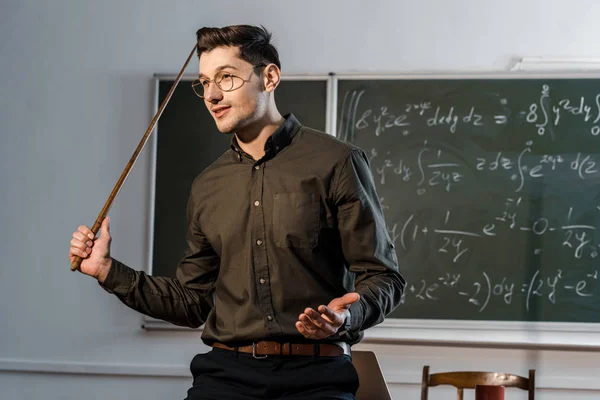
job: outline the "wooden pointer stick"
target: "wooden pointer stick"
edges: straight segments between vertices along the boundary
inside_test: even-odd
[[[91,229],[95,237],[104,219],[107,215],[112,203],[122,187],[134,164],[139,156],[158,120],[171,97],[196,49],[197,49],[197,45],[195,45],[176,78],[167,95],[160,106],[127,165],[125,168],[103,207]],[[80,256],[75,256],[74,260],[71,264],[71,271],[74,271],[78,269],[82,260]]]

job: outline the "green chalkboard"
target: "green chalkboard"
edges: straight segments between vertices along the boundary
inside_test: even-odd
[[[481,79],[338,79],[336,135],[363,148],[368,154],[390,234],[394,240],[402,272],[409,283],[401,305],[392,313],[393,318],[476,320],[600,322],[599,252],[600,204],[600,79],[510,78],[491,78]]]
[[[189,193],[194,178],[228,149],[231,142],[231,136],[219,132],[202,99],[198,98],[191,89],[191,80],[196,77],[185,77],[180,82],[158,122],[154,138],[155,142],[155,175],[153,179],[153,222],[151,243],[152,265],[151,274],[159,276],[174,277],[177,265],[186,251],[186,212]],[[281,114],[293,113],[302,124],[325,131],[326,127],[327,78],[315,79],[283,79],[274,94]],[[157,88],[156,101],[160,105],[174,82],[174,77],[156,77]]]

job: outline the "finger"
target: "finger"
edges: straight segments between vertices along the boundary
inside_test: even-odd
[[[324,305],[320,305],[318,309],[319,313],[325,318],[334,323],[340,322],[341,316],[341,315],[332,309]]]
[[[91,252],[91,248],[92,244],[91,241],[85,242],[85,243],[80,241],[76,239],[72,239],[70,243],[71,247],[71,249],[76,249],[84,251],[88,251],[88,248]]]
[[[301,315],[300,313],[300,316],[304,316],[303,315],[309,318],[310,321],[310,315],[313,314],[317,314],[315,310],[309,307],[307,307]]]
[[[319,330],[314,330],[308,327],[300,321],[296,321],[296,327],[299,332],[306,338],[311,339],[321,339],[330,335],[328,335]]]
[[[89,257],[89,253],[86,250],[73,247],[70,248],[69,259],[71,259],[75,256],[77,256],[83,259],[87,258]]]
[[[77,231],[81,233],[90,239],[92,239],[93,240],[95,236],[94,236],[93,232],[86,226],[82,225],[78,227]]]
[[[77,243],[90,247],[94,244],[93,240],[83,234],[83,233],[79,232],[75,232],[74,234],[73,232],[73,239],[71,239],[71,244],[73,245]]]
[[[72,239],[70,243],[72,244],[70,245],[76,245],[78,244],[90,246],[94,243],[90,239],[80,232],[79,233],[78,231],[73,233]],[[79,247],[81,246],[76,246]]]
[[[319,338],[326,337],[332,334],[334,330],[330,325],[326,323],[321,326],[316,325],[307,315],[301,313],[300,321],[304,326],[308,333],[314,336]]]
[[[312,338],[312,336],[311,334],[302,322],[298,321],[297,321],[295,325],[299,333],[301,333],[304,337],[308,338]]]
[[[299,320],[304,325],[306,329],[312,332],[316,331],[319,328],[313,322],[305,313],[301,314],[300,313]]]
[[[328,316],[325,316],[329,319],[325,319],[322,314],[311,309],[308,309],[304,312],[313,323],[315,325],[320,328],[322,328],[331,323],[335,321],[335,313],[332,317]]]
[[[313,310],[310,310],[312,315],[301,314],[301,320],[304,324],[310,331],[323,337],[326,337],[335,333],[341,324],[341,320],[339,323],[333,323],[324,319],[317,313]]]

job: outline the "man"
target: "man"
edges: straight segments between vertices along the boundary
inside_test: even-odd
[[[214,349],[194,357],[191,366],[194,382],[187,399],[353,399],[359,383],[351,362],[349,346],[361,340],[363,330],[381,322],[399,303],[406,282],[399,273],[395,252],[387,232],[365,152],[300,124],[292,114],[282,118],[276,107],[274,93],[280,81],[280,61],[266,29],[242,25],[222,28],[201,28],[197,33],[200,78],[192,85],[214,118],[219,131],[233,134],[231,148],[197,177],[192,186],[188,206],[187,254],[178,265],[176,279],[147,276],[110,257],[109,218],[104,219],[98,239],[84,226],[79,227],[71,240],[70,257],[82,256],[81,272],[96,278],[102,286],[136,311],[177,324],[194,327],[205,324],[201,339]]]

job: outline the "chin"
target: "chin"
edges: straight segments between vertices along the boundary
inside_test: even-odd
[[[238,124],[226,121],[214,121],[216,122],[216,126],[220,133],[226,134],[230,134],[236,131],[237,125]]]
[[[221,127],[217,125],[217,128],[221,134],[230,134],[234,133],[234,130],[232,129],[227,129],[221,128]]]
[[[235,133],[241,130],[248,125],[248,121],[244,119],[232,118],[227,118],[228,116],[225,119],[215,120],[217,128],[220,132],[224,134],[228,134]]]

